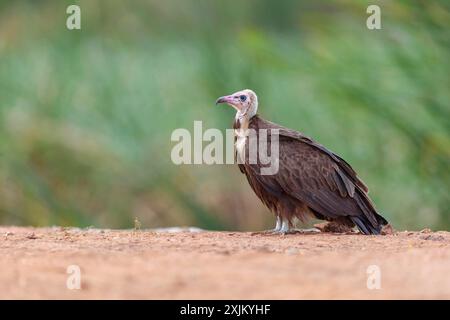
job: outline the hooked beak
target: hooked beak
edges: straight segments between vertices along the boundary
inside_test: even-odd
[[[229,95],[230,96],[224,96],[217,99],[215,104],[217,105],[218,104],[225,103],[232,104],[234,99],[233,96]]]

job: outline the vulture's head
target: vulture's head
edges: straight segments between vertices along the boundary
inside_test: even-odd
[[[249,89],[245,89],[234,93],[230,95],[220,97],[216,101],[216,105],[222,103],[226,103],[231,106],[237,110],[237,114],[242,116],[246,116],[249,118],[253,117],[257,113],[258,103],[257,95],[253,91]]]

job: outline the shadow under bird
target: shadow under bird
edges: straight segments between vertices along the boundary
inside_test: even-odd
[[[382,227],[389,223],[377,211],[368,195],[368,188],[348,163],[339,156],[300,132],[286,128],[261,118],[257,113],[258,105],[257,95],[252,90],[246,89],[217,99],[216,104],[225,103],[233,107],[237,111],[234,122],[236,153],[236,157],[243,157],[238,165],[241,172],[245,174],[250,185],[258,197],[276,216],[276,225],[272,232],[277,233],[284,233],[295,232],[294,224],[297,219],[305,223],[308,218],[316,218],[329,221],[351,228],[355,226],[365,235],[380,234]],[[267,175],[260,174],[262,164],[258,161],[249,161],[249,135],[238,133],[251,128],[259,141],[262,131],[267,133],[266,142],[270,144],[272,132],[278,132],[278,170],[275,174]]]

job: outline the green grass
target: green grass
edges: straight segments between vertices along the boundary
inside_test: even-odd
[[[244,88],[253,88],[259,95],[261,115],[273,121],[303,131],[348,160],[371,189],[371,195],[381,212],[399,228],[450,228],[450,108],[448,7],[442,2],[382,2],[382,31],[370,31],[365,28],[365,2],[345,2],[287,1],[276,7],[268,1],[250,1],[239,6],[227,2],[193,1],[145,2],[97,1],[79,1],[82,9],[82,31],[65,30],[65,3],[55,1],[2,3],[0,14],[0,188],[0,223],[43,225],[49,224],[132,228],[137,217],[144,227],[187,224],[216,229],[250,229],[267,227],[273,219],[252,193],[245,179],[235,166],[175,166],[170,162],[171,134],[174,129],[182,127],[192,130],[194,120],[203,120],[204,128],[216,127],[223,130],[229,127],[234,115],[231,108],[213,106],[216,97]]]

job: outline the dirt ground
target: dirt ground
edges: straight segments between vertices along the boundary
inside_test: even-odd
[[[0,298],[43,299],[120,299],[294,299],[341,298],[360,299],[429,298],[450,299],[450,232],[399,232],[393,235],[381,236],[348,235],[324,233],[314,234],[266,235],[238,232],[203,232],[196,230],[184,230],[180,232],[83,229],[0,227]],[[68,289],[66,281],[73,285],[76,274],[70,265],[79,266],[81,289]]]

